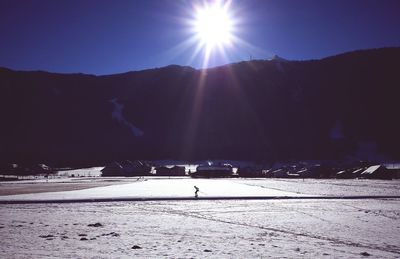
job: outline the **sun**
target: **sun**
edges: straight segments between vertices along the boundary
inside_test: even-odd
[[[184,30],[187,38],[169,51],[175,55],[185,55],[188,59],[187,64],[196,64],[195,66],[206,68],[228,63],[234,60],[241,59],[245,52],[246,58],[252,47],[249,43],[242,38],[243,33],[245,32],[246,8],[238,4],[232,0],[198,0],[194,1],[186,1],[182,8],[184,15],[178,18],[185,26]]]
[[[198,39],[202,45],[211,50],[216,47],[222,47],[231,43],[232,39],[233,29],[233,21],[229,14],[229,2],[223,5],[220,1],[217,1],[212,4],[208,4],[197,8],[194,21],[194,30]]]

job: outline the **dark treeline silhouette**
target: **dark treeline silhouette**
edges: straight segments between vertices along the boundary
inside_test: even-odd
[[[266,60],[254,60],[203,70],[198,70],[174,65],[155,69],[104,76],[96,76],[81,74],[61,74],[42,72],[23,72],[0,68],[0,162],[5,163],[44,163],[57,166],[83,166],[132,159],[156,160],[161,159],[234,159],[260,161],[275,161],[289,159],[339,159],[356,153],[362,142],[373,143],[376,152],[391,159],[400,159],[400,123],[399,119],[400,73],[400,48],[379,49],[351,52],[319,60],[304,61]]]

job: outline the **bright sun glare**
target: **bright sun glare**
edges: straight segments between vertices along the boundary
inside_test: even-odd
[[[229,5],[227,4],[223,5],[218,1],[213,4],[203,6],[197,8],[195,17],[194,28],[198,38],[202,45],[203,45],[210,50],[216,47],[222,47],[226,45],[231,43],[232,38],[233,22],[229,15],[228,11]]]
[[[243,32],[243,9],[233,5],[233,0],[199,0],[197,1],[191,1],[190,9],[187,11],[188,16],[182,19],[187,25],[188,38],[177,46],[175,47],[176,51],[182,53],[190,49],[191,52],[188,63],[191,64],[198,56],[202,56],[202,68],[206,68],[212,65],[219,65],[235,59],[242,54],[244,49],[248,50],[252,46],[240,37],[240,33]]]

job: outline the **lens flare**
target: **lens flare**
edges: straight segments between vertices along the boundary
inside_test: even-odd
[[[217,46],[223,46],[230,43],[232,38],[233,28],[233,24],[232,20],[229,15],[228,5],[221,5],[218,1],[217,3],[197,8],[196,13],[194,27],[196,33],[198,38],[202,44],[209,48],[213,48]]]

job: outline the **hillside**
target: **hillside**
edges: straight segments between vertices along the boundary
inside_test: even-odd
[[[57,165],[79,165],[102,164],[112,160],[133,159],[232,159],[273,161],[285,159],[317,159],[356,156],[380,159],[400,159],[399,87],[400,83],[400,48],[385,48],[347,53],[319,60],[301,61],[286,61],[281,59],[248,61],[199,71],[189,67],[172,66],[135,72],[103,76],[79,74],[57,74],[38,71],[32,72],[14,71],[0,67],[0,162],[34,163],[41,162]]]

